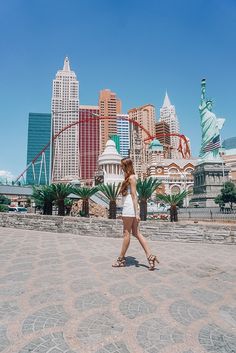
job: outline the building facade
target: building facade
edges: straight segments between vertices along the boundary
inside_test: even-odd
[[[176,113],[175,106],[171,104],[170,100],[168,96],[167,91],[166,93],[162,107],[160,110],[160,122],[164,121],[165,122],[169,125],[171,135],[172,134],[174,133],[179,134],[180,129],[179,126],[179,121]],[[178,150],[179,144],[179,137],[175,136],[171,136],[170,138],[171,146],[171,158],[173,158],[177,159],[182,157]]]
[[[162,183],[161,188],[158,192],[170,194],[175,194],[185,190],[192,192],[193,189],[194,179],[192,174],[198,159],[170,159],[164,158],[163,149],[163,145],[157,140],[153,140],[148,149],[148,159],[147,176],[154,177],[158,179]],[[190,197],[187,196],[184,202],[184,206],[189,206]]]
[[[121,166],[121,161],[122,157],[117,151],[115,142],[112,140],[108,140],[106,144],[105,148],[103,152],[99,157],[98,162],[99,167],[99,171],[103,173],[103,180],[104,184],[111,184],[115,183],[117,185],[121,182],[122,182],[124,178]]]
[[[120,150],[119,152],[123,158],[129,156],[130,146],[130,122],[127,120],[129,116],[126,114],[121,114],[117,115],[117,135],[119,136],[120,146]]]
[[[56,136],[62,129],[71,124],[75,124],[79,116],[79,82],[77,81],[76,74],[70,68],[69,59],[65,57],[63,69],[57,72],[56,77],[53,81],[53,87],[51,107],[52,111],[52,119],[53,135]],[[75,179],[78,179],[79,175],[79,143],[78,136],[79,138],[78,126],[75,125],[64,131],[54,140],[53,145],[52,172],[52,182],[68,182]]]
[[[49,142],[51,138],[51,114],[45,113],[29,113],[28,124],[28,129],[27,152],[27,167],[40,152]],[[27,171],[26,178],[26,184],[33,185],[45,185],[50,183],[51,163],[50,164],[51,154],[51,144],[49,144],[48,148],[44,151],[40,157],[33,163]]]
[[[117,97],[115,93],[108,89],[107,89],[100,91],[99,100],[100,117],[111,117],[111,119],[101,120],[100,123],[100,153],[102,153],[108,140],[110,135],[116,135],[117,133],[117,127],[116,118],[115,120],[116,115],[121,113],[121,100]]]
[[[222,144],[222,154],[223,160],[226,166],[230,168],[229,176],[230,180],[236,184],[236,137],[230,137],[232,138],[225,139]]]
[[[165,159],[166,158],[170,158],[171,156],[171,152],[170,127],[168,123],[164,121],[160,121],[155,123],[155,132],[157,136],[157,138],[163,146]]]
[[[99,106],[90,106],[80,105],[79,110],[79,119],[81,123],[78,125],[79,137],[79,151],[80,173],[80,178],[83,183],[88,184],[92,184],[94,179],[95,173],[98,167],[98,162],[100,143],[100,124],[99,120],[94,119],[94,115],[100,115]]]

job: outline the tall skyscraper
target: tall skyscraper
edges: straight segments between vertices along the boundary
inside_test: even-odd
[[[81,122],[79,126],[79,139],[80,173],[80,178],[84,181],[88,183],[92,183],[95,175],[95,171],[97,170],[99,153],[100,143],[100,124],[99,120],[92,120],[94,117],[94,115],[99,115],[99,106],[90,106],[80,105],[79,112],[79,118]],[[89,120],[85,122],[82,120]]]
[[[29,165],[39,153],[47,144],[51,138],[51,114],[41,113],[29,113],[28,126],[28,131],[27,154],[27,165]],[[32,185],[42,185],[49,184],[50,180],[50,165],[51,145],[45,151],[30,167],[27,171],[26,179],[26,183]]]
[[[128,156],[129,155],[130,145],[130,122],[121,118],[128,118],[128,115],[126,114],[118,114],[117,117],[118,117],[117,122],[117,135],[119,136],[120,144],[120,149],[119,153],[121,154],[123,158]]]
[[[160,121],[164,121],[165,122],[169,125],[170,129],[170,133],[179,133],[180,129],[179,128],[179,123],[175,108],[175,106],[171,104],[170,100],[168,96],[167,91],[166,93],[162,107],[160,110]],[[179,153],[178,151],[179,141],[179,137],[175,136],[171,136],[170,139],[172,149],[171,153],[171,157],[174,158],[181,158]]]
[[[54,80],[53,79],[52,108],[52,117],[53,135],[58,134],[60,130],[71,124],[75,123],[78,119],[79,115],[79,83],[77,80],[76,75],[70,68],[69,59],[65,57],[63,69],[58,71]],[[78,179],[79,175],[79,161],[78,126],[75,125],[60,134],[58,138],[54,140],[53,147],[52,182],[68,182],[75,179]]]
[[[129,118],[136,121],[140,124],[147,130],[148,130],[151,135],[155,135],[155,127],[156,119],[155,108],[152,104],[148,104],[137,108],[130,109],[128,112]],[[145,132],[143,130],[139,129],[139,136],[144,140],[147,136]]]
[[[108,89],[107,89],[100,91],[99,100],[100,116],[109,117],[116,117],[117,114],[121,113],[121,101],[118,97],[117,99],[116,93],[115,93]],[[101,132],[100,147],[100,153],[102,153],[108,140],[110,135],[118,134],[117,133],[117,126],[116,119],[112,118],[114,119],[108,120],[101,120],[100,123]]]

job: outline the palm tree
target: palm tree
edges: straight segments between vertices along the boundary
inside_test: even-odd
[[[121,183],[119,183],[116,187],[115,183],[111,184],[101,184],[97,186],[98,190],[102,192],[109,201],[109,219],[116,219],[116,203],[118,195],[119,195]]]
[[[167,194],[158,194],[157,197],[160,200],[170,205],[170,218],[171,222],[177,222],[178,220],[178,205],[182,203],[182,202],[186,197],[188,195],[192,192],[185,190],[183,191],[173,195]]]
[[[68,196],[70,194],[73,192],[73,188],[70,184],[66,184],[61,183],[57,184],[53,184],[50,186],[54,197],[55,202],[56,201],[58,208],[58,215],[60,216],[64,216],[65,214],[65,200]]]
[[[148,200],[152,195],[161,183],[160,181],[155,178],[150,177],[150,178],[142,180],[140,179],[138,179],[137,184],[137,190],[140,206],[140,219],[146,221],[147,217],[147,202]]]
[[[73,189],[73,193],[79,196],[82,200],[82,213],[84,217],[89,217],[89,199],[97,192],[97,188],[95,187],[91,188],[85,187],[78,187],[80,188],[74,187]]]
[[[47,185],[40,187],[33,187],[33,192],[32,197],[35,201],[36,206],[42,208],[43,210],[43,214],[46,215],[52,215],[52,209],[54,198],[53,192],[52,191],[51,186]]]

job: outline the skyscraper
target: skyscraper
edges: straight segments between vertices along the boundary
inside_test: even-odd
[[[99,154],[100,142],[100,124],[99,120],[94,120],[94,115],[99,115],[99,106],[90,106],[80,105],[79,112],[79,118],[81,122],[79,126],[79,139],[80,173],[80,177],[84,182],[91,183],[94,179],[96,169],[97,171],[97,166]]]
[[[123,158],[128,156],[129,155],[130,145],[130,123],[129,121],[124,119],[124,118],[128,118],[128,115],[126,114],[118,114],[117,117],[117,135],[119,136],[120,140],[120,149],[119,153],[121,154]]]
[[[54,80],[53,79],[52,108],[52,116],[53,136],[57,135],[61,130],[70,124],[74,124],[78,120],[79,114],[79,83],[74,72],[70,68],[69,59],[65,57],[63,69],[58,71]],[[79,177],[79,171],[78,126],[74,125],[60,134],[57,139],[54,140],[53,147],[52,182],[68,182]]]
[[[121,113],[121,101],[118,97],[117,99],[116,93],[115,93],[108,89],[107,89],[100,91],[99,100],[100,116],[109,117],[116,117],[117,114]],[[100,123],[101,132],[100,147],[100,153],[102,153],[108,140],[110,135],[118,134],[117,133],[117,128],[116,119],[112,118],[114,119],[106,120],[101,120]]]
[[[175,106],[171,104],[170,100],[168,96],[167,91],[166,93],[162,107],[160,110],[160,121],[164,121],[165,122],[169,125],[170,129],[170,133],[179,133],[179,123],[175,108]],[[179,141],[179,137],[175,136],[171,136],[170,139],[172,149],[171,153],[171,157],[174,158],[180,158],[180,154],[178,151]]]
[[[141,177],[145,176],[146,172],[147,154],[147,147],[144,141],[148,136],[142,129],[132,124],[130,126],[131,128],[130,155],[134,163],[135,170],[138,176]],[[153,137],[155,134],[155,123],[156,121],[155,108],[152,104],[148,104],[137,108],[130,109],[128,112],[129,118],[137,122],[149,132]]]
[[[166,158],[170,158],[171,156],[171,151],[170,146],[171,148],[170,135],[170,129],[169,124],[164,121],[160,121],[155,123],[155,131],[157,136],[158,134],[157,138],[163,146],[164,152],[164,157]]]
[[[41,113],[29,113],[28,128],[27,156],[27,165],[29,165],[44,147],[47,145],[51,138],[51,114]],[[26,183],[32,185],[44,185],[50,183],[50,161],[51,147],[50,145],[45,151],[30,167],[27,171],[26,179]]]

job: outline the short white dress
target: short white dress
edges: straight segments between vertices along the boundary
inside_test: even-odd
[[[129,185],[128,188],[127,192],[128,192],[126,196],[123,196],[122,201],[123,205],[122,216],[125,217],[135,217],[135,211],[133,202],[131,194],[131,189]]]

